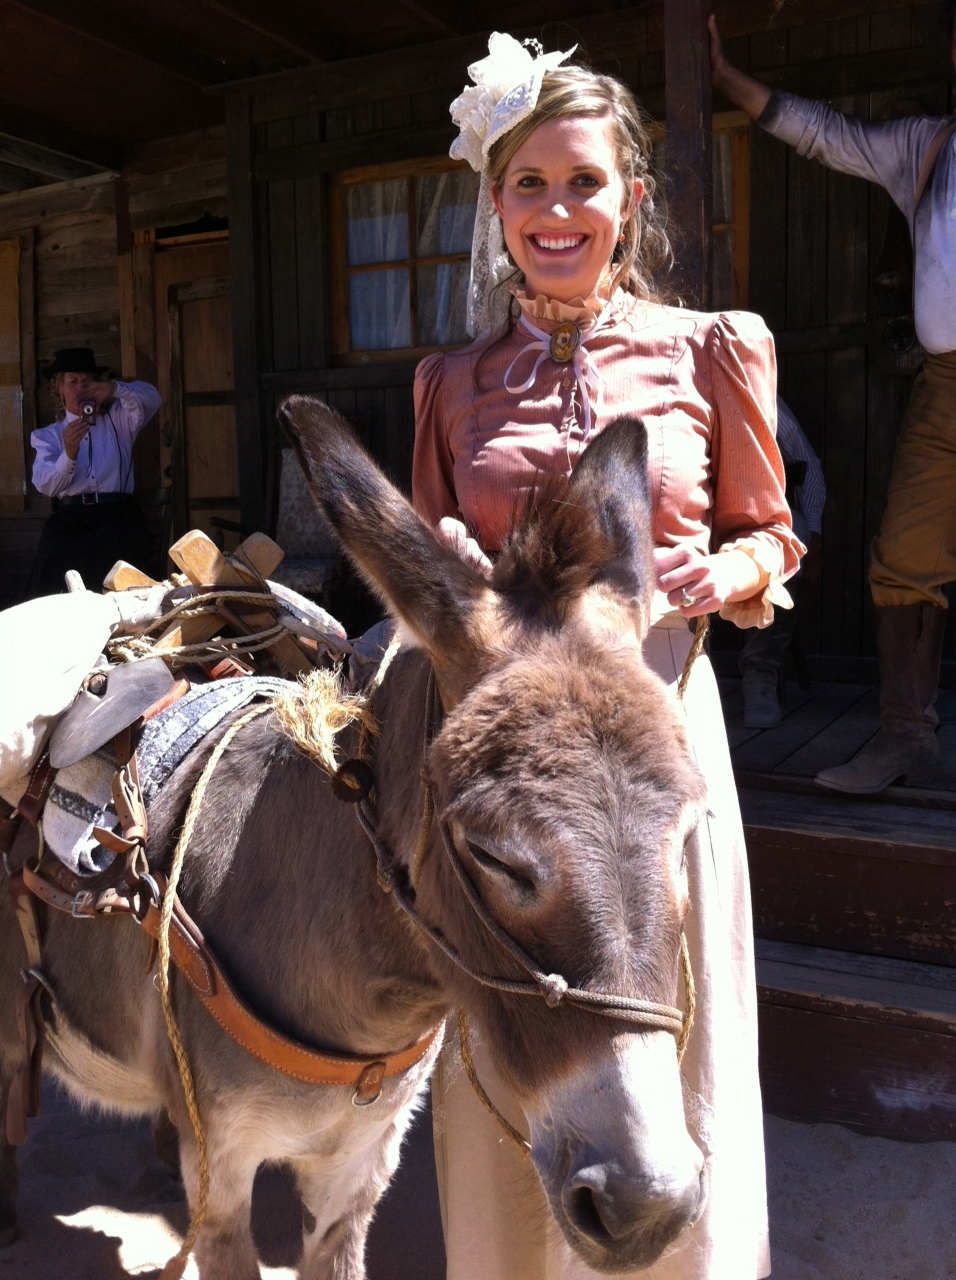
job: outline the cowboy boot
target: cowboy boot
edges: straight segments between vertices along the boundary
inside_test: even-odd
[[[906,774],[933,766],[940,756],[935,732],[938,720],[934,709],[947,611],[927,603],[876,607],[881,713],[881,729],[847,764],[823,770],[815,778],[819,784],[839,791],[858,794],[876,794]]]

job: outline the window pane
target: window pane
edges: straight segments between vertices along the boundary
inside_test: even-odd
[[[349,265],[360,265],[408,258],[407,184],[405,178],[390,181],[362,184],[346,188],[346,207]]]
[[[418,296],[419,340],[422,345],[444,345],[467,342],[466,317],[466,302],[469,277],[469,264],[464,262],[422,266],[417,271]]]
[[[358,350],[377,350],[410,347],[411,343],[409,298],[409,273],[404,269],[354,273],[349,280],[349,307],[351,348]]]
[[[449,171],[416,179],[416,200],[418,227],[418,256],[425,257],[470,252],[477,201],[479,179],[477,174],[469,169]]]
[[[734,241],[733,232],[716,232],[713,238],[713,274],[712,287],[713,295],[711,305],[714,310],[733,308],[736,304],[734,281],[733,247]]]
[[[729,131],[714,134],[712,155],[713,165],[713,219],[715,223],[730,223],[733,219],[733,177],[732,136]]]

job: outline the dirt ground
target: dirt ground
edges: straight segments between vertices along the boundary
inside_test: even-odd
[[[775,1280],[954,1280],[956,1276],[956,1143],[909,1144],[859,1136],[835,1126],[794,1124],[767,1116],[766,1129]],[[36,1122],[21,1160],[21,1239],[0,1253],[0,1280],[155,1280],[162,1265],[175,1251],[187,1220],[180,1187],[169,1179],[155,1156],[148,1127],[82,1114],[47,1084],[42,1117]],[[442,1280],[444,1267],[435,1202],[426,1116],[411,1134],[401,1172],[380,1210],[370,1242],[369,1280]],[[298,1244],[298,1208],[290,1184],[281,1170],[264,1170],[257,1180],[253,1227],[267,1280],[293,1280]],[[186,1280],[195,1280],[196,1270],[190,1265]]]

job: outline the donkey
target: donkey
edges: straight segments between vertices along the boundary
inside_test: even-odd
[[[625,419],[590,445],[567,488],[542,499],[520,522],[489,579],[445,545],[377,469],[332,410],[307,397],[293,397],[279,408],[319,506],[402,630],[403,646],[375,693],[374,802],[377,846],[389,849],[421,930],[380,887],[372,844],[321,768],[298,752],[270,712],[241,727],[209,781],[180,886],[181,897],[241,997],[279,1031],[308,1046],[375,1057],[411,1046],[456,1008],[463,1009],[529,1117],[531,1154],[559,1227],[589,1265],[606,1272],[650,1266],[700,1213],[702,1157],[686,1131],[673,1034],[627,1020],[627,1001],[674,1005],[686,893],[681,850],[703,807],[703,790],[673,697],[641,659],[652,573],[643,425]],[[203,1280],[249,1280],[260,1275],[248,1223],[253,1176],[262,1161],[285,1161],[295,1169],[304,1207],[303,1280],[362,1280],[367,1226],[399,1159],[400,1142],[434,1063],[438,1039],[414,1066],[385,1080],[375,1104],[357,1107],[349,1088],[306,1084],[268,1067],[224,1033],[181,979],[172,992],[207,1137],[211,1173],[208,1212],[193,1251]],[[197,1154],[150,967],[149,941],[132,919],[94,924],[49,911],[43,948],[48,1036],[46,1067],[80,1099],[116,1113],[156,1115],[167,1109],[180,1135],[183,1177],[191,1207],[198,1187]],[[19,932],[5,894],[0,900],[0,1103],[5,1101],[18,1056],[13,998],[25,960]],[[151,865],[167,867],[173,838],[211,743],[206,741],[177,769],[149,813]],[[0,1149],[0,1228],[13,1229],[14,1152]],[[518,948],[548,979],[530,999]],[[435,819],[422,842],[423,777],[434,796]],[[442,714],[428,739],[426,707],[431,679]],[[595,992],[621,997],[618,1013],[586,1003]]]

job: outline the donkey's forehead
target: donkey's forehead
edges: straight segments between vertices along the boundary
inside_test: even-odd
[[[638,652],[575,648],[543,637],[535,653],[514,655],[480,680],[449,717],[436,747],[436,762],[443,767],[453,788],[469,788],[477,773],[517,776],[589,776],[599,770],[605,775],[616,767],[679,797],[693,798],[696,791],[696,772],[673,696],[643,663]]]

